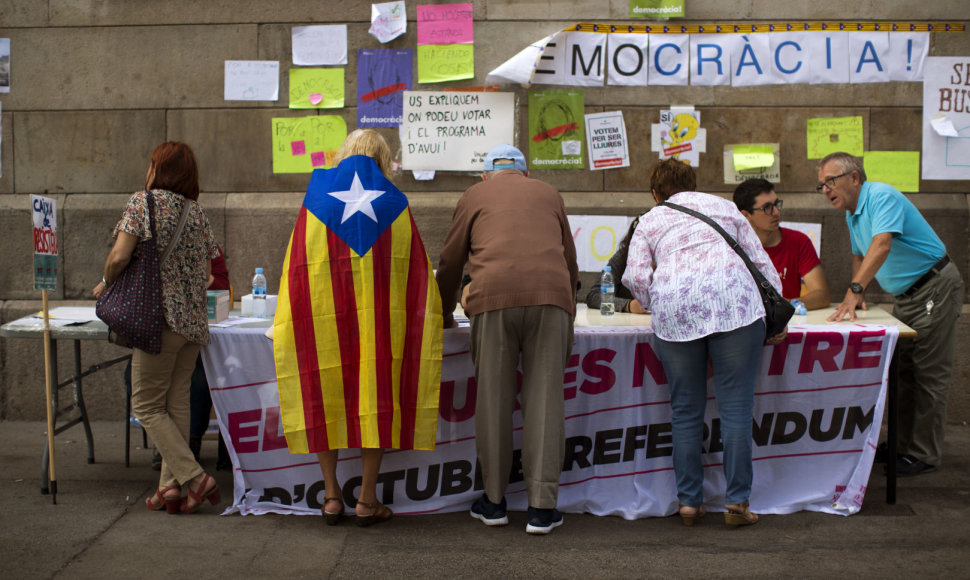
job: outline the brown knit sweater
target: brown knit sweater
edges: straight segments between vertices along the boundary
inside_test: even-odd
[[[555,305],[575,316],[575,290],[578,278],[576,252],[561,196],[554,187],[515,170],[505,170],[491,174],[490,178],[470,187],[456,205],[451,228],[440,256],[436,277],[441,294],[446,326],[450,324],[457,301],[463,269],[467,263],[471,281],[465,312],[470,317],[481,312],[521,306]]]

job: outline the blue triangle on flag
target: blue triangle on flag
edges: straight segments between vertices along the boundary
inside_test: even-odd
[[[357,253],[362,256],[367,253],[376,241],[408,205],[406,196],[384,176],[373,159],[362,155],[345,158],[336,168],[314,170],[302,205]]]

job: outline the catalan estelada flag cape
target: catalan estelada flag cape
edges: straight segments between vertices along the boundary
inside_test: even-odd
[[[284,432],[291,453],[310,453],[342,448],[434,449],[437,422],[442,352],[442,319],[440,298],[431,265],[408,206],[407,198],[382,174],[373,159],[364,155],[347,158],[332,170],[315,169],[291,237],[284,264],[274,324],[274,352]]]

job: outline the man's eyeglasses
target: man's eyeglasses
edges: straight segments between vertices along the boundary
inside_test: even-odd
[[[767,215],[771,215],[775,209],[781,211],[783,204],[783,200],[780,199],[773,203],[767,203],[760,207],[753,208],[752,212],[762,211]]]
[[[840,178],[850,174],[852,172],[847,172],[831,177],[826,180],[821,184],[816,187],[816,191],[821,193],[824,187],[830,190],[834,189],[834,185],[836,180]]]

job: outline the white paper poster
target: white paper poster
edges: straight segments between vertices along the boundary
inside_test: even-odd
[[[699,167],[699,153],[706,152],[706,130],[700,127],[700,112],[695,110],[690,106],[682,106],[660,111],[660,123],[652,125],[652,135],[651,150],[659,152],[659,159],[673,158],[687,161],[693,167]]]
[[[849,49],[850,83],[862,83],[885,82],[890,81],[889,68],[889,32],[858,32],[849,35]]]
[[[684,86],[688,84],[689,66],[689,35],[650,34],[649,39],[649,64],[648,81],[649,85]]]
[[[589,153],[590,168],[594,170],[611,168],[628,167],[630,164],[625,126],[621,111],[585,114],[586,127],[587,149]]]
[[[569,215],[568,218],[577,254],[578,269],[583,272],[600,272],[615,252],[618,245],[625,235],[634,218],[629,216],[579,215]]]
[[[647,78],[648,36],[644,34],[617,34],[608,35],[608,48],[607,57],[608,63],[607,84],[615,86],[647,86]]]
[[[732,86],[749,86],[773,84],[779,84],[783,82],[775,73],[770,46],[770,36],[766,34],[749,34],[747,35],[739,35],[733,47],[732,61]]]
[[[347,65],[347,25],[320,25],[292,27],[292,56],[294,65]]]
[[[279,61],[225,61],[224,100],[277,101],[279,93]]]
[[[10,38],[0,38],[0,93],[10,93]]]
[[[411,170],[482,171],[485,157],[491,148],[502,143],[514,144],[514,94],[507,92],[453,92],[405,91],[400,139],[402,144],[402,169]]]
[[[689,47],[690,53],[690,84],[697,86],[731,85],[733,46],[738,43],[736,35],[691,35]]]
[[[970,180],[970,56],[962,57],[928,57],[924,66],[923,91],[922,172],[922,180]]]
[[[404,0],[377,4],[372,4],[371,26],[368,32],[382,43],[386,43],[405,33],[407,28],[407,22],[405,6]]]
[[[923,81],[925,59],[928,55],[930,34],[928,32],[900,33],[890,34],[889,52],[890,56],[889,62],[890,68],[889,72],[890,80],[895,81]]]

